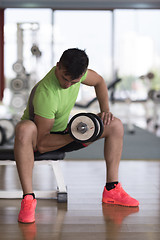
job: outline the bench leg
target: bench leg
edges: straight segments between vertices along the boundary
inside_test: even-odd
[[[63,202],[61,203],[67,202],[67,191],[64,180],[61,168],[60,167],[60,162],[58,161],[50,161],[51,167],[52,165],[53,170],[56,180],[58,189],[57,196],[57,201],[59,202]]]
[[[60,202],[67,202],[67,190],[65,185],[63,175],[60,167],[60,163],[57,159],[57,161],[48,160],[44,160],[42,161],[36,162],[35,161],[36,165],[45,164],[51,165],[54,173],[57,184],[58,191],[51,190],[49,191],[34,191],[37,199],[38,198],[48,199],[57,197],[57,201]],[[22,190],[16,190],[12,191],[4,190],[0,190],[0,197],[1,199],[10,198],[14,199],[15,198],[22,198],[23,194]],[[12,161],[7,160],[9,161],[2,161],[1,160],[0,165],[15,165],[15,163],[16,162]]]

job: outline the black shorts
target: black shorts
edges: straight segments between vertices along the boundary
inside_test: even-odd
[[[58,149],[56,150],[60,151],[65,152],[70,152],[74,151],[87,147],[87,145],[83,143],[79,143],[79,142],[74,141],[66,145],[65,146]],[[51,132],[51,134],[60,134],[62,135],[69,134],[65,131],[61,132]]]

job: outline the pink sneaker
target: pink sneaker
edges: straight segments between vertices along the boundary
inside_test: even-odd
[[[118,183],[115,188],[109,191],[106,190],[106,187],[104,187],[102,202],[110,204],[123,205],[121,206],[135,207],[139,205],[139,201],[138,201],[127,194],[122,187],[120,183]]]
[[[18,221],[24,223],[31,223],[35,222],[35,212],[37,201],[38,200],[34,199],[32,195],[26,195],[22,201],[21,203],[21,207],[18,218]]]

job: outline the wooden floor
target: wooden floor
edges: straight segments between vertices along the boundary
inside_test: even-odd
[[[17,217],[20,207],[21,200],[0,200],[0,239],[17,240],[23,239],[27,240],[31,240],[35,239],[39,240],[43,239],[48,240],[103,240],[126,240],[130,239],[145,240],[160,240],[160,161],[122,161],[120,167],[119,178],[125,190],[131,195],[139,200],[140,204],[139,208],[133,208],[109,205],[101,203],[101,199],[103,188],[105,181],[105,163],[102,161],[62,161],[62,167],[67,185],[68,189],[68,204],[57,204],[56,200],[38,200],[38,204],[36,210],[36,223],[32,224],[21,224],[17,222]],[[54,187],[53,178],[51,170],[48,166],[37,166],[34,170],[34,185],[37,189],[39,182],[43,188],[50,188]],[[20,187],[15,166],[0,167],[0,187],[12,188],[16,188]]]

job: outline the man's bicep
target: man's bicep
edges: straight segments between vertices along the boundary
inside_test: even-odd
[[[35,115],[34,120],[35,123],[37,127],[38,133],[38,135],[45,135],[49,133],[50,133],[51,130],[54,124],[54,119],[49,119],[42,117],[38,115]]]

